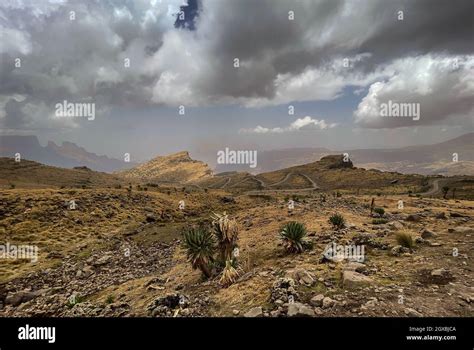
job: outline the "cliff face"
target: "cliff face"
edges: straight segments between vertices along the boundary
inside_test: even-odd
[[[197,181],[212,175],[212,172],[206,163],[199,161],[193,160],[190,156],[188,152],[185,151],[166,156],[159,156],[134,168],[120,172],[118,173],[122,176],[126,178],[140,179],[152,181],[158,181],[180,183],[185,183]]]

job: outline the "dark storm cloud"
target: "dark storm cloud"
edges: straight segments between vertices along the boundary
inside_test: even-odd
[[[200,106],[233,103],[255,106],[287,103],[293,101],[336,99],[347,85],[367,88],[369,92],[357,112],[357,121],[363,125],[380,127],[372,115],[365,113],[380,101],[372,97],[375,82],[383,95],[403,97],[403,91],[395,91],[394,79],[402,86],[410,86],[401,81],[424,70],[421,64],[414,64],[416,70],[403,62],[417,62],[414,57],[421,57],[430,62],[461,57],[464,63],[459,74],[450,75],[442,64],[435,65],[439,69],[424,72],[430,74],[440,74],[443,80],[430,76],[425,80],[434,84],[428,97],[423,93],[418,96],[436,111],[436,94],[445,91],[437,87],[444,79],[467,95],[463,97],[468,102],[456,103],[456,94],[448,94],[447,105],[455,106],[456,115],[470,112],[471,79],[465,77],[471,70],[474,1],[470,0],[445,1],[441,0],[397,1],[301,0],[297,1],[277,0],[192,0],[183,4],[183,0],[155,1],[86,1],[43,3],[39,6],[29,6],[13,0],[0,4],[0,22],[3,38],[0,96],[0,109],[7,113],[5,104],[14,95],[22,95],[32,105],[37,104],[47,108],[64,99],[78,101],[91,99],[97,101],[98,109],[124,105],[147,106],[155,104]],[[181,8],[187,14],[184,23],[175,17]],[[14,68],[13,61],[18,57],[22,59],[22,68]],[[238,69],[232,67],[235,58],[241,63]],[[398,21],[398,11],[403,11],[404,21]],[[447,117],[446,112],[433,120],[440,121]],[[70,11],[75,11],[76,20],[70,21]],[[345,58],[351,63],[348,68],[341,64]],[[404,91],[412,96],[416,86]],[[123,66],[126,59],[130,59],[130,67]],[[289,19],[290,10],[294,15],[294,20]]]

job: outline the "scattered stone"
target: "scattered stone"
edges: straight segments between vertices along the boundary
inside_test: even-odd
[[[314,296],[310,301],[310,305],[314,306],[315,307],[321,307],[323,304],[323,299],[326,297],[322,294],[321,294]]]
[[[349,288],[356,288],[366,286],[374,281],[371,278],[357,272],[353,271],[344,271],[343,274],[343,283],[344,287]]]
[[[333,306],[335,303],[336,302],[332,299],[328,297],[326,297],[323,299],[322,308],[325,309],[326,309]]]
[[[146,222],[150,223],[152,222],[156,222],[157,219],[156,218],[154,214],[149,213],[147,214],[146,215]]]
[[[159,297],[152,301],[147,307],[148,312],[154,317],[159,316],[168,316],[174,313],[177,309],[182,308],[187,308],[190,304],[188,297],[185,296],[178,293],[172,293],[166,295],[162,297]]]
[[[421,233],[421,237],[424,239],[430,238],[437,237],[437,234],[430,230],[425,228],[426,229],[423,229]]]
[[[361,273],[367,272],[367,267],[365,264],[357,262],[350,262],[344,266],[343,269],[344,270],[351,271],[355,271]]]
[[[284,302],[288,302],[290,298],[294,301],[298,300],[299,296],[295,288],[297,283],[291,278],[280,278],[274,282],[271,291],[271,301],[275,303],[278,299]]]
[[[425,240],[421,237],[416,237],[415,239],[415,243],[420,244],[426,243],[425,242]]]
[[[234,198],[230,196],[223,196],[225,197],[221,197],[220,200],[221,202],[226,204],[231,203],[232,203],[232,204],[236,202]]]
[[[262,307],[255,307],[251,309],[246,313],[245,312],[244,317],[250,318],[257,317],[261,317],[263,316],[263,312]]]
[[[43,289],[42,290],[32,291],[21,291],[16,293],[10,294],[7,295],[5,299],[5,304],[14,306],[15,307],[23,303],[25,303],[36,298],[37,297],[47,292],[47,290]]]
[[[405,220],[411,222],[420,222],[421,220],[421,216],[417,214],[411,214],[407,216]]]
[[[404,228],[403,222],[402,224],[400,221],[392,221],[394,222],[390,222],[386,225],[390,228],[394,230],[400,230]]]
[[[416,310],[412,308],[406,308],[404,311],[405,314],[410,317],[422,317],[423,315],[419,312]]]
[[[311,274],[307,271],[304,269],[294,269],[296,270],[291,270],[286,273],[287,277],[291,278],[295,281],[296,281],[300,284],[308,286],[310,286],[314,284],[315,280],[312,274]]]
[[[400,245],[395,245],[391,250],[391,255],[396,256],[400,256],[403,254],[409,253],[410,251],[410,249],[406,247],[404,247]]]
[[[290,303],[288,306],[287,316],[292,317],[310,317],[315,316],[315,314],[313,310],[308,306],[301,303],[296,302],[294,303]]]
[[[450,228],[449,227],[448,232],[453,233],[465,234],[469,234],[474,233],[474,228],[469,227],[465,227],[459,226],[460,227]]]

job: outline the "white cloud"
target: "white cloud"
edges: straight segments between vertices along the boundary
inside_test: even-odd
[[[314,119],[308,115],[303,118],[299,118],[286,127],[280,128],[282,127],[269,128],[260,126],[260,125],[252,129],[241,129],[240,132],[243,133],[269,134],[273,133],[296,132],[302,130],[323,130],[336,127],[339,124],[335,123],[328,124],[323,120]]]
[[[474,104],[474,56],[465,55],[461,56],[441,56],[426,55],[415,57],[409,57],[395,60],[384,68],[384,73],[388,78],[380,80],[371,84],[367,95],[363,98],[354,114],[356,123],[364,127],[377,128],[386,128],[448,123],[452,118],[456,118],[458,122],[468,121],[473,122]],[[419,121],[408,118],[385,118],[380,116],[380,105],[389,101],[403,103],[419,103],[421,112]]]

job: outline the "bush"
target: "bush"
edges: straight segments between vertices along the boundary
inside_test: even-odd
[[[372,224],[378,225],[381,224],[385,224],[389,221],[387,219],[381,218],[376,218],[378,219],[373,219],[372,222]]]
[[[108,295],[106,299],[106,304],[110,304],[114,303],[115,299],[113,295]]]
[[[212,273],[211,267],[214,260],[213,255],[215,251],[215,241],[213,236],[207,229],[201,227],[197,228],[193,228],[183,233],[183,245],[186,250],[188,259],[191,262],[193,269],[199,269],[203,274],[207,278],[211,277]]]
[[[303,252],[306,242],[303,240],[307,233],[305,226],[301,223],[297,222],[288,222],[282,229],[280,233],[280,237],[282,240],[286,250],[291,253],[299,253]]]
[[[340,214],[334,214],[329,218],[329,222],[333,225],[333,227],[337,230],[341,229],[345,227],[345,221],[344,217]]]
[[[404,232],[400,232],[396,234],[396,240],[398,244],[404,247],[411,249],[413,248],[415,244],[413,238],[409,233]]]
[[[77,304],[81,303],[86,299],[82,296],[76,295],[72,295],[72,296],[68,298],[67,307],[71,308],[75,306]]]
[[[375,207],[373,211],[380,216],[382,216],[386,213],[385,212],[384,208],[377,207],[376,209]]]

